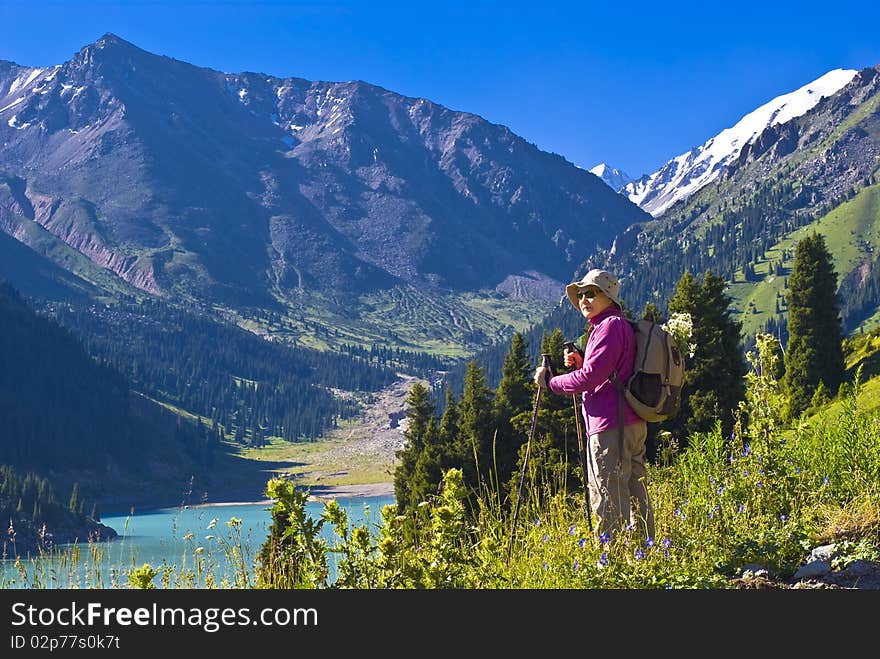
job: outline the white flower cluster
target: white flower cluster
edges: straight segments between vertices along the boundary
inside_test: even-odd
[[[690,313],[673,313],[668,320],[662,327],[671,334],[679,348],[680,352],[689,358],[693,357],[696,347],[696,343],[691,342],[693,331],[693,325]]]

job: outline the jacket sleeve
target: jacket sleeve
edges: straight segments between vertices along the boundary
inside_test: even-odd
[[[550,379],[550,390],[558,394],[569,394],[593,391],[607,380],[614,371],[619,359],[623,339],[619,322],[613,320],[597,325],[590,337],[582,368],[576,370],[569,373],[556,376]]]

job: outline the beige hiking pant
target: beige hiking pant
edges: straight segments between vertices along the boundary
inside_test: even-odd
[[[647,475],[645,461],[647,425],[643,422],[624,426],[623,454],[618,461],[621,445],[618,427],[589,436],[589,471],[591,508],[595,514],[595,530],[598,536],[606,532],[611,537],[631,523],[635,532],[645,539],[654,537],[654,516],[647,490]]]

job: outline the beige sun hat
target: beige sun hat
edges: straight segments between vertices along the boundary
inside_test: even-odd
[[[570,283],[566,288],[566,292],[569,299],[576,309],[580,310],[579,302],[576,294],[581,290],[589,286],[594,286],[598,288],[608,297],[622,308],[623,306],[619,295],[620,289],[620,283],[618,279],[608,271],[597,269],[591,269],[581,280]]]

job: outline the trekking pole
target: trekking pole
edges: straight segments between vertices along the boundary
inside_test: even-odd
[[[572,394],[579,449],[580,459],[583,477],[585,486],[584,487],[585,500],[588,522],[591,532],[593,528],[589,490],[589,482],[588,465],[586,455],[583,433],[581,422],[580,408],[576,394]],[[563,345],[569,352],[573,353],[578,351],[573,341],[569,341]]]
[[[530,431],[526,447],[516,501],[515,504],[507,555],[507,564],[509,565],[516,528],[518,514],[521,502],[523,485],[525,477],[532,442],[534,436],[543,387],[538,386],[535,401]],[[550,355],[543,352],[541,367],[551,368]]]

